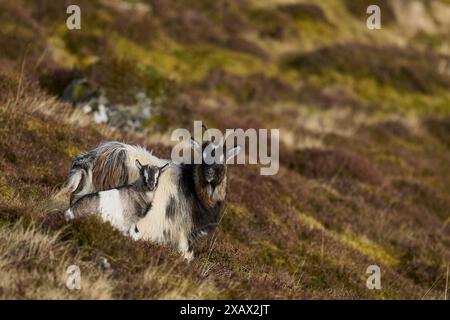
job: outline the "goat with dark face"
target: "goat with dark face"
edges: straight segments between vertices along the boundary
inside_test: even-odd
[[[188,207],[191,207],[192,224],[189,236],[189,242],[191,243],[198,238],[206,235],[217,227],[223,207],[226,195],[227,183],[227,160],[237,155],[240,151],[240,147],[235,147],[226,151],[224,144],[214,144],[208,141],[201,145],[196,141],[192,139],[191,144],[193,150],[203,158],[200,164],[183,164],[179,167],[181,168],[179,188],[180,186],[180,192],[188,203]]]
[[[174,246],[186,259],[193,259],[192,244],[195,239],[206,235],[217,227],[225,199],[227,184],[227,160],[237,155],[241,151],[239,146],[226,150],[223,142],[216,144],[207,140],[203,145],[192,139],[191,145],[196,154],[202,158],[201,163],[197,164],[182,163],[178,164],[172,163],[166,173],[160,177],[151,208],[145,217],[138,221],[137,226],[143,239]],[[77,199],[87,192],[96,192],[132,183],[139,177],[138,170],[134,164],[135,158],[144,164],[154,165],[159,167],[171,161],[158,158],[143,148],[118,142],[106,142],[89,152],[82,154],[74,160],[67,185],[63,190],[70,193],[73,199]],[[220,151],[221,154],[217,157],[219,161],[211,162],[211,156]],[[210,155],[205,151],[209,148],[213,149]]]
[[[172,167],[170,179],[164,184],[168,193],[162,195],[157,192],[155,200],[160,206],[159,210],[151,211],[149,215],[139,223],[139,229],[143,231],[143,238],[152,239],[162,243],[171,243],[187,259],[193,259],[192,243],[197,239],[205,236],[217,227],[220,219],[226,195],[227,185],[227,166],[226,161],[241,152],[239,146],[226,151],[223,143],[217,144],[207,141],[203,145],[192,139],[191,146],[197,156],[201,157],[201,162],[197,164],[193,163],[182,163]]]

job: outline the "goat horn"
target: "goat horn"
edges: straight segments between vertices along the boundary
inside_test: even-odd
[[[161,171],[166,167],[170,165],[170,162],[167,163],[158,169]]]
[[[209,130],[208,129],[208,127],[204,124],[202,122],[202,127],[204,130],[205,131]],[[208,134],[206,138],[205,137],[206,141],[210,141],[211,138]]]
[[[232,133],[233,135],[233,131],[230,131],[226,130],[225,134],[222,139],[222,145],[225,145],[228,138]]]

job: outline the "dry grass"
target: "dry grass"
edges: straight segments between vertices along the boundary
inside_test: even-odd
[[[90,299],[108,299],[112,297],[112,286],[106,274],[102,274],[92,263],[85,263],[80,258],[70,253],[70,245],[58,243],[58,234],[49,234],[32,225],[25,227],[21,221],[11,224],[1,224],[0,229],[0,265],[3,271],[0,280],[0,299],[67,299],[71,298]],[[66,272],[67,268],[74,264],[80,266],[82,273],[82,290],[74,292],[67,289],[65,285],[67,277]]]

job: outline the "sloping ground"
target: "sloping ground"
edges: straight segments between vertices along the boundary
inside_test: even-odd
[[[443,299],[450,251],[450,62],[446,24],[438,15],[449,3],[441,0],[422,8],[422,27],[412,34],[398,16],[399,8],[379,0],[387,19],[382,31],[366,30],[363,9],[367,1],[324,1],[319,5],[312,2],[280,1],[179,1],[170,6],[164,1],[76,1],[82,7],[82,30],[70,32],[65,28],[65,1],[0,1],[0,6],[0,43],[5,50],[0,54],[0,298],[372,298]],[[219,128],[280,128],[280,171],[276,176],[262,177],[255,166],[230,166],[228,202],[218,232],[196,246],[197,257],[189,266],[170,249],[145,242],[132,242],[93,217],[67,226],[58,211],[50,211],[52,193],[65,181],[72,157],[104,140],[115,139],[146,145],[164,158],[170,155],[169,133],[172,128],[190,127],[195,118]],[[143,132],[124,132],[95,124],[88,115],[56,99],[74,77],[86,76],[97,90],[104,90],[115,103],[127,103],[141,90],[158,103]],[[74,264],[82,268],[82,291],[70,291],[65,288],[67,266]],[[382,290],[367,290],[365,269],[374,263],[382,269]],[[106,257],[112,266],[104,271],[99,262]]]

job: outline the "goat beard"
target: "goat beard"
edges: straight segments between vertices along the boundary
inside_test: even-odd
[[[209,197],[212,197],[213,195],[214,189],[211,184],[208,184],[206,187],[207,195],[208,193]]]

